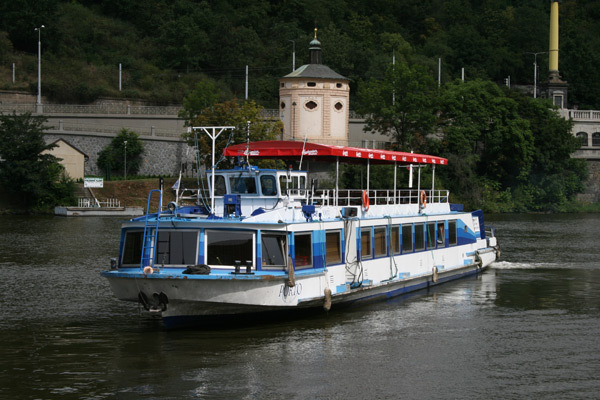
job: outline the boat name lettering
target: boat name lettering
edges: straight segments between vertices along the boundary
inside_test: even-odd
[[[347,151],[343,151],[342,154],[344,156],[348,156],[349,152]]]
[[[318,155],[318,150],[303,150],[302,154],[305,155],[310,155],[314,156]]]
[[[286,285],[281,285],[280,290],[279,297],[281,297],[284,301],[287,299],[291,297],[295,297],[301,294],[302,290],[302,284],[298,282],[295,286],[291,287],[290,287]]]
[[[369,159],[373,159],[374,157],[373,153],[369,153],[368,156]]]
[[[362,157],[362,152],[356,152],[356,157]]]

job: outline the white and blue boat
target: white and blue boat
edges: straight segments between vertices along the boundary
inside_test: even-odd
[[[227,147],[224,156],[241,156],[248,161],[233,169],[208,171],[209,191],[195,190],[195,205],[188,206],[172,203],[163,208],[161,189],[149,193],[147,214],[122,223],[119,257],[112,261],[111,269],[103,272],[117,298],[140,304],[151,314],[160,316],[168,327],[200,322],[217,318],[279,311],[285,313],[300,309],[328,309],[355,302],[389,298],[479,273],[499,258],[499,249],[493,229],[486,229],[482,211],[465,212],[460,205],[449,204],[449,191],[420,187],[420,178],[415,189],[369,190],[369,167],[374,163],[406,167],[420,175],[421,168],[433,168],[447,164],[447,159],[428,155],[288,141],[262,141]],[[248,160],[254,157],[307,160],[336,164],[335,188],[319,189],[314,186],[307,171],[262,169],[251,166]],[[364,162],[367,166],[367,189],[349,190],[338,189],[339,162]],[[157,211],[151,212],[151,199]]]

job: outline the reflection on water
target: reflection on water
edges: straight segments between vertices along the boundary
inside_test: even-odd
[[[159,321],[139,317],[137,306],[114,299],[106,282],[99,275],[118,251],[118,219],[0,216],[0,360],[0,398],[81,399],[141,398],[158,399],[200,398],[215,399],[311,399],[484,398],[593,398],[600,390],[600,382],[597,378],[600,324],[600,268],[594,240],[600,233],[600,217],[595,215],[537,216],[495,216],[487,223],[497,228],[503,259],[479,277],[455,282],[411,297],[281,321],[269,321],[224,329],[207,327],[200,330],[165,331]]]

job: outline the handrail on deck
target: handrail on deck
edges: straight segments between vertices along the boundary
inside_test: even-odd
[[[421,192],[425,193],[427,203],[449,203],[449,190],[428,190],[406,189],[400,189],[398,190],[369,190],[367,193],[369,201],[369,205],[417,204],[420,204]],[[362,205],[363,197],[363,190],[355,189],[346,189],[340,190],[336,193],[336,189],[327,189],[325,190],[317,190],[312,200],[318,203],[316,204],[345,206],[354,205]]]

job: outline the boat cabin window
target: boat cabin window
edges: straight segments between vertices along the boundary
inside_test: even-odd
[[[225,230],[221,231],[213,230],[214,231],[206,230],[206,237],[207,248],[206,259],[208,264],[214,266],[234,266],[236,261],[240,261],[241,265],[246,265],[247,261],[253,261],[253,238],[254,234],[251,232]]]
[[[445,247],[445,233],[444,222],[438,222],[437,225],[437,243],[438,247]]]
[[[143,231],[127,231],[125,236],[125,240],[123,253],[121,261],[122,265],[132,265],[130,264],[140,265],[141,261],[142,246],[143,240]]]
[[[371,228],[366,228],[361,230],[361,259],[365,259],[372,258],[372,251],[371,232]]]
[[[220,175],[215,175],[215,196],[224,196],[226,193],[226,187],[225,180],[224,176]]]
[[[406,225],[402,225],[402,252],[405,253],[412,252],[413,250],[413,243],[412,224],[408,224]]]
[[[230,192],[232,194],[255,194],[257,193],[255,177],[245,176],[229,176]]]
[[[197,263],[197,254],[198,232],[194,231],[159,231],[157,239],[157,253],[154,261],[156,265],[188,265]]]
[[[329,265],[338,264],[342,262],[341,249],[341,231],[326,231],[326,264]]]
[[[448,221],[448,242],[450,246],[456,245],[457,243],[457,224],[455,220],[453,221]]]
[[[434,249],[436,246],[436,242],[435,233],[436,223],[434,222],[430,222],[426,224],[427,249]]]
[[[295,195],[302,195],[301,189],[303,191],[306,187],[306,177],[302,176],[294,175],[289,177],[286,175],[280,175],[279,180],[280,178],[280,185],[283,195],[287,195],[290,189],[290,194]]]
[[[376,227],[374,231],[375,257],[387,256],[386,227]]]
[[[424,228],[424,224],[415,224],[414,227],[414,247],[415,251],[421,251],[425,249],[425,241]]]
[[[295,258],[295,265],[296,269],[301,268],[308,268],[312,267],[312,233],[304,233],[300,234],[296,233],[294,236]]]
[[[400,254],[400,227],[398,226],[393,226],[391,229],[391,239],[390,237],[391,243],[391,251],[395,254]]]
[[[274,233],[263,233],[261,236],[261,254],[262,266],[263,268],[276,267],[282,268],[286,266],[287,253],[286,248],[286,234]]]
[[[277,194],[277,184],[275,176],[271,175],[263,175],[260,177],[261,191],[263,196],[276,196]]]

